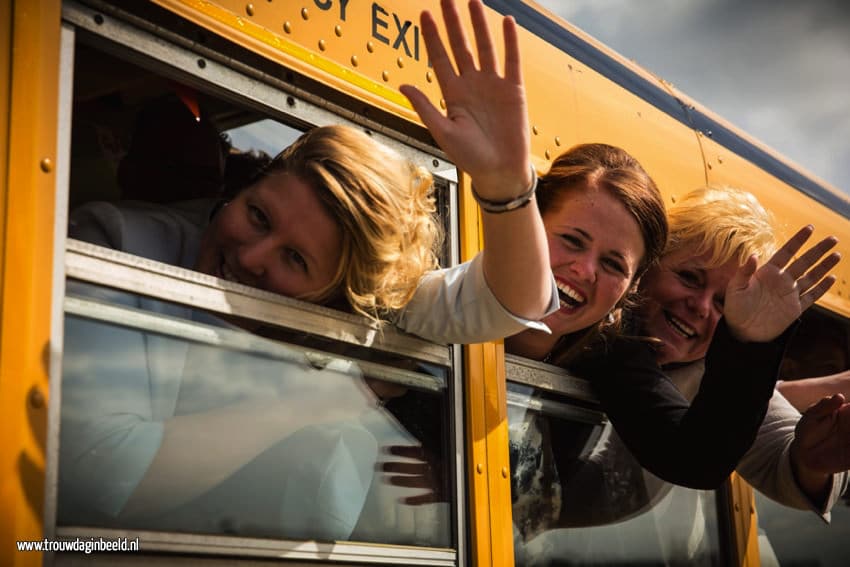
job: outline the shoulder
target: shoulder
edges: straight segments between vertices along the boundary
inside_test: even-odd
[[[193,263],[201,235],[216,204],[215,200],[204,199],[178,203],[168,206],[150,203],[132,201],[120,202],[92,202],[74,210],[70,215],[68,233],[70,237],[155,260],[186,267]]]

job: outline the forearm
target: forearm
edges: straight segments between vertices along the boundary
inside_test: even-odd
[[[798,411],[803,412],[823,398],[836,393],[842,393],[850,400],[850,370],[841,373],[825,376],[789,381],[782,381],[776,387],[782,394]]]
[[[531,203],[520,209],[500,214],[482,212],[482,218],[485,244],[483,253],[484,271],[487,284],[501,304],[514,315],[528,319],[536,320],[544,316],[550,304],[551,292],[551,269],[549,265],[549,254],[543,223],[533,198]]]

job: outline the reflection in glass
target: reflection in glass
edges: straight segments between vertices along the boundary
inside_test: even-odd
[[[369,541],[443,547],[451,546],[451,523],[448,502],[411,506],[405,501],[423,490],[385,482],[378,471],[389,447],[413,447],[428,453],[434,479],[448,480],[444,424],[446,375],[430,376],[412,364],[403,385],[392,382],[393,368],[382,367],[379,379],[369,373],[379,365],[324,355],[256,337],[206,313],[114,291],[100,296],[155,314],[157,319],[200,329],[196,337],[181,338],[178,333],[155,332],[110,316],[66,314],[62,386],[58,524],[296,539]],[[422,388],[409,384],[420,371]],[[214,335],[214,342],[197,339]]]
[[[814,512],[794,509],[776,503],[755,490],[759,529],[759,547],[762,566],[777,565],[787,566],[802,565],[816,565],[826,567],[847,565],[847,543],[850,538],[850,501],[846,498],[838,501],[832,509],[830,523],[826,524]]]
[[[599,419],[594,420],[592,412],[528,386],[508,382],[508,416],[512,476],[511,481],[516,565],[720,565],[715,493],[674,487],[643,470],[629,453],[609,424]]]

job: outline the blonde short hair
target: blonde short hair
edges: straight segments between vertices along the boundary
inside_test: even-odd
[[[335,276],[329,285],[301,299],[317,303],[327,303],[342,294],[354,311],[380,322],[390,313],[403,307],[412,297],[423,274],[437,267],[437,251],[442,239],[442,232],[436,220],[432,175],[365,133],[350,127],[336,125],[312,129],[273,159],[264,173],[284,171],[295,175],[315,189],[326,208],[342,229],[342,255]]]
[[[690,192],[673,204],[668,210],[668,219],[670,231],[665,255],[685,249],[693,250],[695,256],[710,253],[708,267],[721,266],[734,258],[742,266],[751,255],[756,255],[760,263],[770,258],[777,248],[772,216],[750,192],[730,187],[704,187]]]

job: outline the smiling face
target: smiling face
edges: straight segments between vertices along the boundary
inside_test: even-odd
[[[324,289],[332,283],[341,260],[342,236],[340,228],[321,202],[313,188],[295,176],[285,173],[276,173],[267,176],[256,184],[242,191],[216,215],[204,233],[196,269],[210,275],[292,297],[303,297]]]
[[[559,204],[542,215],[548,238],[551,265],[559,290],[561,308],[544,319],[556,338],[594,325],[605,317],[628,291],[645,251],[642,236],[637,222],[622,204],[605,190],[589,189],[586,185],[565,195]]]
[[[660,264],[650,269],[642,279],[640,290],[644,301],[639,308],[646,334],[661,339],[663,343],[658,352],[658,364],[695,361],[705,356],[721,317],[726,289],[730,280],[740,265],[734,257],[718,267],[706,268],[710,253],[695,256],[692,248],[684,248],[663,257]]]

